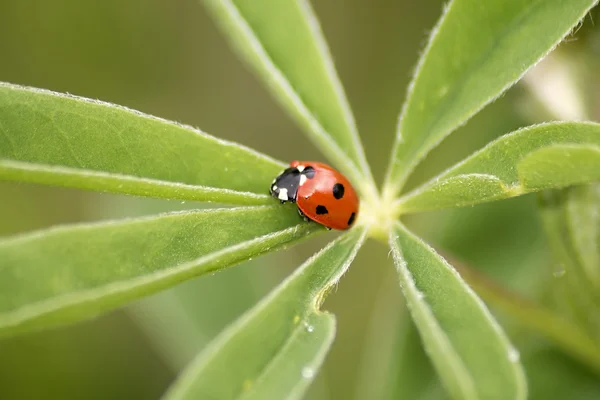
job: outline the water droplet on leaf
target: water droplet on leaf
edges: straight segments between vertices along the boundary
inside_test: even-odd
[[[315,372],[312,368],[308,367],[304,367],[302,370],[302,374],[303,378],[308,379],[314,377]]]
[[[559,278],[565,275],[566,273],[566,269],[565,271],[564,266],[561,266],[560,269],[556,270],[553,274],[553,275],[555,278]]]
[[[508,356],[510,361],[514,363],[518,362],[520,357],[520,354],[518,350],[514,348],[510,348]]]

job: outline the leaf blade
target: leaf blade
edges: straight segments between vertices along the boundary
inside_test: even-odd
[[[585,185],[573,188],[569,194],[567,206],[567,224],[572,238],[573,246],[581,264],[583,270],[589,280],[595,284],[597,288],[600,288],[600,183],[589,185]]]
[[[271,362],[259,378],[254,383],[248,392],[239,397],[245,400],[259,400],[264,399],[267,392],[271,398],[300,399],[312,381],[323,362],[328,351],[333,342],[335,336],[336,324],[335,318],[327,313],[310,313],[306,319],[307,326],[297,329],[281,351]],[[289,386],[280,383],[293,375],[302,377]],[[290,364],[289,359],[296,361],[295,365]],[[311,340],[310,336],[318,336],[316,340]]]
[[[579,0],[566,3],[559,0],[543,1],[512,0],[508,2],[503,0],[488,1],[484,4],[471,0],[452,0],[433,32],[416,69],[399,121],[396,142],[386,180],[386,190],[389,196],[396,194],[402,187],[412,169],[433,147],[482,108],[491,102],[523,76],[526,71],[548,53],[584,16],[596,2],[595,0]]]
[[[553,188],[582,183],[600,179],[600,157],[598,151],[600,147],[600,124],[592,123],[559,122],[542,124],[524,128],[503,136],[426,183],[397,200],[397,207],[404,212],[414,212],[469,205],[516,196],[548,188]]]
[[[237,144],[212,137],[196,129],[104,102],[0,82],[0,179],[21,181],[119,193],[186,200],[209,201],[237,204],[269,204],[268,183],[284,168],[284,164]]]
[[[539,213],[546,240],[551,251],[551,264],[556,279],[551,282],[555,295],[555,306],[562,315],[566,316],[570,323],[595,337],[600,327],[600,319],[597,312],[600,301],[597,288],[597,282],[594,275],[589,275],[590,270],[584,265],[578,233],[573,232],[572,228],[574,213],[581,211],[589,215],[589,211],[580,209],[585,199],[581,198],[585,192],[585,188],[571,187],[561,190],[550,190],[539,193],[538,198]],[[582,233],[593,233],[596,227],[585,225],[595,225],[598,221],[592,217],[576,229]],[[600,362],[596,351],[587,351],[588,355],[593,362],[595,358],[597,369]],[[592,236],[584,240],[594,241],[598,238]],[[580,340],[581,344],[586,345],[585,340]],[[597,269],[597,264],[592,267]]]
[[[591,182],[600,180],[600,146],[594,145],[564,144],[558,144],[536,150],[523,158],[518,165],[519,179],[526,190],[539,190],[556,187],[563,187],[571,185]]]
[[[452,267],[432,249],[398,223],[389,239],[402,288],[410,310],[428,352],[444,385],[455,399],[503,399],[507,398],[524,399],[527,393],[525,376],[518,360],[518,352],[513,348],[497,323],[482,302],[464,282]]]
[[[206,5],[232,44],[265,82],[268,88],[302,127],[314,144],[329,158],[357,185],[366,180],[371,184],[372,178],[352,114],[315,15],[308,1],[281,2],[274,0],[226,0],[205,0]]]
[[[569,355],[592,370],[600,373],[600,346],[588,332],[575,324],[573,320],[565,317],[565,313],[549,309],[527,298],[523,297],[503,286],[497,284],[491,279],[480,272],[473,269],[464,264],[460,264],[454,263],[462,277],[490,307],[499,310],[517,321],[521,327],[529,330],[534,335],[542,336],[563,352]]]
[[[597,374],[592,373],[581,365],[569,359],[557,348],[552,346],[539,349],[534,349],[525,354],[524,359],[524,365],[526,366],[531,389],[531,399],[560,398],[568,398],[574,400],[586,400],[596,398],[600,396],[600,381]]]
[[[61,227],[0,241],[0,335],[8,335],[77,321],[124,304],[128,301],[173,285],[189,278],[216,271],[294,242],[321,229],[314,224],[299,223],[296,213],[290,209],[283,213],[280,207],[264,206],[171,213],[157,216],[110,222]]]
[[[327,291],[337,282],[353,260],[365,237],[365,231],[354,229],[332,242],[300,267],[288,278],[259,303],[218,336],[198,357],[168,391],[166,398],[170,400],[204,397],[209,398],[300,398],[322,361],[333,338],[334,318],[329,314],[318,311],[319,305]],[[299,362],[281,356],[284,349],[297,351],[301,346],[290,338],[306,330],[303,335],[313,341],[310,348],[318,350]],[[317,326],[323,327],[325,331],[317,332]],[[309,363],[310,371],[302,370]],[[286,372],[285,379],[281,378],[280,373]],[[313,326],[310,321],[316,321]]]

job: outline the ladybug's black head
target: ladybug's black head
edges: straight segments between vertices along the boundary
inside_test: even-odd
[[[288,201],[295,202],[297,197],[298,186],[300,185],[301,173],[296,167],[290,167],[285,170],[273,180],[270,189],[270,194],[274,197],[279,199],[283,203]]]
[[[309,166],[302,166],[300,165],[296,167],[290,167],[286,169],[274,179],[270,188],[270,194],[274,197],[279,199],[283,203],[288,202],[286,201],[296,202],[298,189],[307,179],[311,179],[314,177],[315,171],[313,167]]]

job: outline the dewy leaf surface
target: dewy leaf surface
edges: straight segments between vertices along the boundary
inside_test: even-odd
[[[449,264],[430,247],[398,223],[390,236],[390,244],[404,295],[425,347],[445,387],[454,398],[462,400],[477,399],[525,399],[527,392],[525,376],[519,361],[519,353],[509,342],[501,328],[482,302]]]
[[[331,314],[320,312],[319,307],[327,291],[338,282],[353,260],[365,237],[365,231],[355,228],[339,237],[297,269],[292,275],[215,339],[184,372],[167,393],[167,400],[186,399],[300,399],[317,372],[333,340],[335,333],[335,318]]]
[[[503,136],[413,191],[400,198],[397,205],[403,213],[470,205],[515,196],[534,191],[596,181],[600,180],[600,123],[559,122],[538,125],[525,128]]]
[[[400,190],[412,170],[423,157],[444,138],[523,76],[525,72],[551,50],[584,16],[597,0],[452,0],[431,36],[429,42],[415,72],[399,122],[397,136],[387,180],[387,192],[390,197]]]
[[[182,212],[135,219],[60,227],[15,237],[0,241],[0,336],[80,320],[120,306],[132,300],[168,287],[194,277],[219,270],[302,239],[312,232],[322,230],[317,224],[303,222],[292,208],[283,210],[281,205]]]
[[[333,62],[317,20],[307,0],[282,1],[278,0],[203,0],[222,29],[236,48],[264,81],[269,89],[300,124],[310,138],[326,156],[358,186],[372,182],[369,170],[350,108],[335,70]]]
[[[0,179],[21,181],[143,196],[240,204],[267,204],[271,201],[268,196],[269,183],[280,172],[284,165],[245,147],[215,138],[190,127],[164,120],[111,104],[43,90],[0,83]]]

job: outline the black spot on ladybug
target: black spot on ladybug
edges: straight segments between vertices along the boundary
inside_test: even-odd
[[[350,215],[348,222],[348,226],[352,225],[355,219],[356,215],[354,212]]]
[[[306,166],[302,173],[309,179],[313,179],[315,175],[315,171],[313,167],[309,166]]]
[[[344,195],[345,189],[343,185],[344,184],[336,183],[333,187],[332,191],[335,198],[336,199],[341,199]]]
[[[328,214],[328,211],[326,207],[322,205],[318,205],[316,208],[316,214],[319,215]]]

